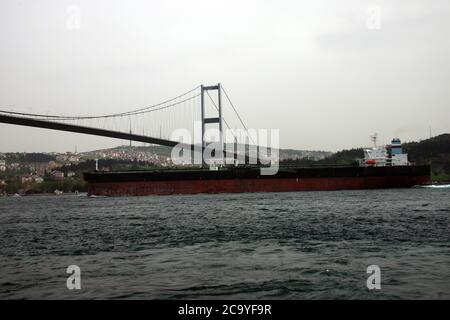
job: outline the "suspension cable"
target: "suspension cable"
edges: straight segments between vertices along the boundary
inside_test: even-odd
[[[226,97],[228,101],[232,107],[239,120],[247,133],[247,134],[250,138],[250,139],[255,146],[256,144],[253,140],[250,134],[249,133],[248,129],[238,112],[228,95],[222,84],[220,87],[223,92],[224,92]]]
[[[234,139],[237,144],[237,141],[238,143],[237,138],[235,134],[228,124],[226,120],[225,121],[225,117],[222,117],[225,124],[226,124],[227,128],[231,130],[233,134]],[[219,111],[218,107],[215,102],[210,95],[208,91],[206,91],[207,94],[217,111]]]
[[[146,113],[160,110],[180,104],[187,101],[195,98],[201,94],[195,95],[191,97],[176,103],[167,106],[159,107],[163,105],[178,99],[200,88],[200,86],[198,86],[186,92],[171,99],[169,99],[157,104],[133,110],[131,111],[114,114],[94,116],[75,116],[53,115],[49,115],[26,113],[16,112],[5,110],[0,110],[0,113],[16,115],[36,117],[45,119],[66,120],[81,120],[86,119],[109,118],[114,117],[134,115]]]

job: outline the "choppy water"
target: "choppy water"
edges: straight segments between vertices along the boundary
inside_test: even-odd
[[[344,299],[450,298],[450,188],[415,188],[393,190],[238,194],[109,198],[92,198],[71,196],[0,197],[0,298],[109,298],[166,299],[191,298]],[[75,264],[81,268],[82,290],[66,289],[66,266]],[[366,286],[366,267],[373,264],[381,267],[381,290],[369,291]]]

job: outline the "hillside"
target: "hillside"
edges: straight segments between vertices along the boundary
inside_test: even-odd
[[[98,158],[100,154],[109,154],[114,152],[118,152],[130,154],[137,153],[145,153],[154,154],[165,157],[170,157],[172,148],[163,146],[158,146],[153,145],[149,146],[120,146],[112,148],[92,151],[81,153],[82,156],[86,159],[93,159]],[[319,160],[331,155],[331,152],[323,151],[318,151],[286,149],[279,149],[279,156],[281,160],[288,159],[302,159],[306,158],[315,160]],[[234,146],[230,145],[230,149]]]
[[[432,170],[432,179],[436,181],[450,181],[450,134],[442,134],[428,139],[417,142],[404,143],[403,146],[409,157],[409,160],[417,164],[423,164],[430,163]]]
[[[363,158],[363,148],[355,148],[357,149],[344,150],[331,154],[326,157],[322,159],[316,160],[310,158],[296,159],[290,159],[282,160],[281,163],[283,165],[298,165],[303,166],[303,165],[307,166],[312,165],[352,165],[356,164],[356,159]]]

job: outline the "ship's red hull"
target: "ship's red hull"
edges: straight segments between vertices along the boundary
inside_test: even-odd
[[[131,196],[154,195],[185,194],[212,193],[232,193],[255,192],[284,192],[307,191],[318,191],[352,189],[400,188],[405,188],[417,185],[429,184],[430,180],[430,176],[425,174],[423,175],[399,176],[372,176],[338,177],[279,178],[275,177],[266,179],[258,177],[251,179],[213,179],[153,181],[128,181],[88,182],[88,192],[91,195],[108,196]]]

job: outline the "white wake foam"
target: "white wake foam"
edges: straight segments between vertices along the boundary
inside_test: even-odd
[[[429,188],[450,188],[450,184],[443,184],[441,185],[424,185],[420,187]]]

